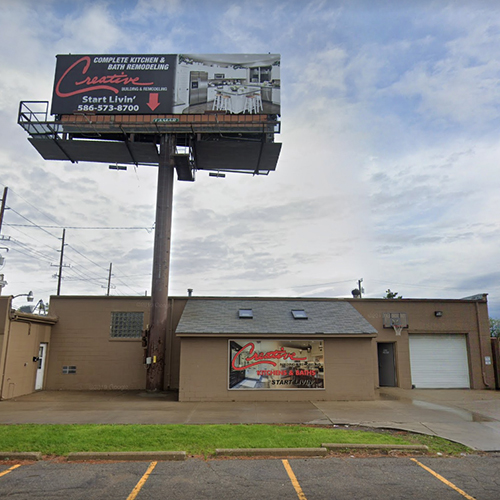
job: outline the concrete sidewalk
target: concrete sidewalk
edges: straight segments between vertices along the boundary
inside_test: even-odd
[[[44,391],[13,399],[0,402],[0,424],[40,423],[47,424],[76,424],[91,423],[114,424],[175,424],[266,423],[315,424],[347,424],[381,428],[400,429],[444,437],[481,451],[500,451],[500,392],[463,390],[404,390],[397,388],[378,389],[375,401],[335,402],[248,402],[181,403],[176,401],[176,395],[171,393],[151,394],[140,391],[52,391]]]

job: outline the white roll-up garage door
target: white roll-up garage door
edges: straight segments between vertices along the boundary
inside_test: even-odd
[[[412,384],[417,388],[470,388],[470,384],[466,340],[465,335],[453,334],[438,334],[424,335],[414,334],[409,336],[410,357]]]

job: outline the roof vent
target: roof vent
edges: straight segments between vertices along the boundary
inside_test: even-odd
[[[294,319],[308,319],[308,316],[305,310],[291,310],[291,314],[292,313]]]
[[[253,319],[253,313],[252,309],[239,309],[239,318],[242,319]]]

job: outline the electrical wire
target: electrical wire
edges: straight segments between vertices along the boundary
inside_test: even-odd
[[[38,228],[43,229],[47,228],[60,229],[65,229],[88,230],[146,230],[149,234],[155,228],[149,227],[116,227],[94,226],[73,226],[37,225]],[[4,224],[10,227],[33,227],[32,225],[24,224],[11,224]]]
[[[15,213],[22,218],[29,222],[35,227],[42,230],[43,231],[47,234],[57,239],[59,239],[60,238],[51,233],[32,221],[28,218],[21,214],[11,207],[8,209]]]
[[[30,224],[22,224],[4,223],[4,225],[10,227],[31,239],[55,252],[61,251],[54,249],[35,238],[20,230],[19,227],[34,227],[59,240],[62,239],[45,229],[64,229],[68,228],[72,229],[119,230],[146,230],[149,234],[153,228],[141,227],[111,227],[69,226],[62,226],[51,216],[38,208],[11,189],[10,191],[57,225],[41,225],[34,222],[30,219],[11,207],[8,208],[14,213]],[[67,267],[65,274],[70,274],[74,273],[74,278],[70,277],[70,281],[75,280],[91,282],[98,285],[106,279],[90,271],[87,267],[83,266],[66,254],[64,256],[65,260],[74,263],[87,271],[90,275],[86,276],[71,267]],[[23,249],[17,249],[18,252],[28,257],[41,259],[52,265],[53,259],[37,250],[32,249],[29,245],[18,240],[12,239],[13,243],[19,244]],[[107,268],[99,264],[91,259],[71,245],[67,244],[72,250],[95,266],[107,271]],[[114,274],[114,279],[130,290],[135,294],[142,295],[142,292],[138,292]],[[80,278],[76,278],[79,274]],[[64,279],[64,275],[60,278]],[[117,268],[115,265],[115,272]]]

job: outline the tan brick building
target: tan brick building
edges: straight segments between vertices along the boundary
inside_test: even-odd
[[[179,399],[185,401],[234,401],[368,400],[373,398],[375,389],[380,386],[478,389],[495,388],[486,295],[460,300],[415,299],[301,299],[173,297],[169,299],[170,322],[167,333],[164,388],[179,391]],[[0,398],[7,399],[38,390],[145,390],[146,370],[142,333],[149,320],[150,297],[133,297],[60,296],[51,298],[49,317],[11,312],[11,297],[0,297]],[[401,331],[392,327],[393,323],[402,325]]]

